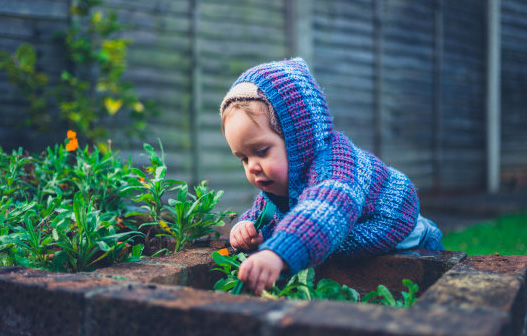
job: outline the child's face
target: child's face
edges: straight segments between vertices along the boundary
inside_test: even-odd
[[[248,180],[252,184],[259,189],[280,196],[288,196],[288,162],[285,141],[275,132],[270,127],[267,115],[263,112],[256,112],[253,119],[242,110],[234,108],[224,120],[224,128],[225,136],[233,154],[241,160]]]

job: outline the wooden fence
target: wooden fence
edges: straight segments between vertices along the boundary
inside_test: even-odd
[[[326,93],[336,126],[360,146],[366,148],[409,175],[422,192],[434,190],[484,189],[486,174],[486,108],[487,4],[480,0],[156,0],[106,0],[107,6],[117,11],[120,21],[127,26],[126,36],[133,40],[129,54],[127,79],[131,80],[142,97],[157,100],[163,114],[151,122],[153,132],[148,141],[162,140],[172,176],[190,181],[209,179],[212,187],[226,190],[223,204],[239,211],[248,205],[256,192],[246,180],[238,160],[231,155],[219,128],[218,105],[231,84],[243,70],[259,63],[298,55],[305,58]],[[526,173],[527,168],[527,4],[524,0],[501,0],[501,110],[501,169],[504,174]],[[64,65],[64,59],[52,41],[52,34],[65,28],[69,21],[70,0],[0,0],[0,49],[12,51],[22,42],[33,42],[39,52],[41,69],[57,74]],[[30,132],[17,130],[12,126],[20,117],[23,104],[8,84],[4,73],[0,73],[0,143],[6,149],[21,146],[37,149],[45,143]],[[138,163],[145,159],[138,155],[142,144],[136,143],[121,149],[123,155],[132,154]]]

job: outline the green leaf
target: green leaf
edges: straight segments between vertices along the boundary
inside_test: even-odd
[[[234,257],[231,257],[222,255],[216,251],[214,251],[212,256],[214,261],[220,266],[224,266],[228,265],[232,267],[238,268],[240,264],[240,263],[234,260]]]
[[[390,306],[394,307],[396,304],[396,302],[393,296],[386,286],[382,285],[379,285],[378,288],[378,295],[384,298],[384,299],[382,302],[387,305]]]
[[[36,62],[36,53],[34,48],[31,44],[23,43],[17,49],[15,55],[19,62],[21,68],[27,71],[32,70]]]
[[[98,241],[97,244],[102,251],[106,252],[110,250],[111,249],[110,246],[103,241]]]

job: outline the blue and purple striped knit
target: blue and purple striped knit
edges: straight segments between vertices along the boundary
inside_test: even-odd
[[[250,69],[243,73],[232,86],[245,82],[252,82],[264,93],[276,112],[283,131],[289,163],[289,194],[286,200],[261,191],[251,208],[239,219],[255,221],[267,202],[274,202],[279,209],[271,222],[261,230],[265,240],[258,248],[272,250],[285,261],[293,274],[304,268],[318,265],[332,254],[345,254],[352,257],[365,257],[389,252],[411,232],[415,225],[419,212],[419,203],[415,187],[404,174],[386,165],[373,155],[355,146],[351,140],[341,133],[334,130],[332,121],[324,95],[302,58],[263,64]]]

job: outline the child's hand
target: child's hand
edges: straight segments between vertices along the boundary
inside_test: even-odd
[[[263,290],[272,287],[286,265],[281,258],[275,253],[269,250],[263,250],[248,257],[240,266],[238,276],[240,280],[247,284],[249,288],[257,295],[261,295]]]
[[[244,221],[239,223],[238,223],[236,227],[231,231],[229,240],[232,247],[236,249],[240,249],[245,251],[249,251],[257,248],[263,241],[263,237],[261,233],[257,232],[253,222],[249,221]]]

